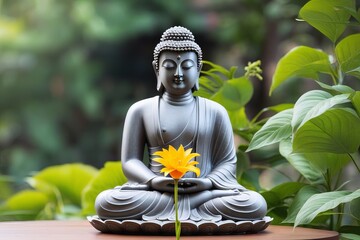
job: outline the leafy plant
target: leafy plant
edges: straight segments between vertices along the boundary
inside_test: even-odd
[[[52,166],[44,169],[32,177],[27,179],[27,181],[33,189],[25,189],[15,194],[6,200],[0,208],[0,220],[22,220],[76,218],[82,217],[88,215],[95,214],[94,204],[96,196],[102,191],[122,184],[126,182],[126,178],[122,173],[120,162],[107,162],[103,168],[98,170],[91,166],[77,163]]]
[[[353,205],[359,202],[359,190],[344,190],[348,181],[344,177],[343,171],[349,164],[353,164],[359,173],[360,119],[360,92],[344,83],[360,79],[360,34],[356,33],[348,35],[340,39],[347,27],[354,24],[359,25],[360,12],[356,10],[355,1],[349,0],[312,0],[302,7],[299,14],[302,19],[325,35],[331,41],[333,48],[332,53],[306,46],[295,47],[279,60],[274,74],[270,94],[286,81],[291,78],[305,78],[314,80],[319,84],[320,89],[311,90],[303,94],[296,102],[293,108],[282,111],[271,117],[253,137],[247,151],[251,151],[269,146],[275,143],[279,143],[279,152],[301,175],[297,191],[295,197],[290,199],[282,193],[289,190],[278,191],[274,188],[264,194],[270,204],[270,213],[278,218],[278,222],[291,223],[295,226],[302,225],[308,225],[341,231],[345,228],[343,218],[347,217],[347,222],[352,222],[351,233],[355,233],[354,229],[360,229],[360,219]],[[277,214],[276,209],[283,209],[286,217],[284,220],[284,214]]]

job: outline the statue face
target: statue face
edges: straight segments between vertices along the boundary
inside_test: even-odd
[[[159,64],[159,69],[157,73],[158,81],[158,85],[161,83],[165,89],[164,90],[169,93],[179,95],[184,94],[190,91],[195,85],[197,83],[200,71],[198,71],[197,64],[197,57],[196,53],[191,51],[187,52],[164,51],[160,53]]]

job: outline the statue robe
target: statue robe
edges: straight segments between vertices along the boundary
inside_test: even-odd
[[[207,201],[198,207],[191,209],[190,204],[191,194],[179,194],[179,220],[206,221],[218,221],[222,219],[241,220],[251,220],[264,218],[266,211],[266,203],[260,194],[250,191],[239,185],[236,179],[236,154],[234,146],[232,127],[225,109],[220,105],[212,101],[199,97],[195,97],[196,101],[195,113],[177,139],[190,127],[194,128],[193,136],[189,142],[182,143],[186,149],[190,148],[201,155],[196,160],[201,173],[200,178],[209,178],[213,184],[213,189],[226,190],[239,189],[239,194],[232,196],[218,197]],[[96,200],[96,207],[99,217],[103,219],[120,219],[159,220],[163,221],[175,219],[173,193],[160,192],[149,189],[143,190],[133,190],[129,187],[120,187],[102,192]],[[154,127],[147,130],[146,136],[156,137],[156,145],[147,143],[150,155],[155,152],[167,147],[174,141],[164,142],[161,133],[159,114],[159,96],[144,100],[151,102],[153,112],[151,121]],[[160,171],[162,167],[158,162],[150,161],[150,170],[157,175],[162,175]],[[189,172],[184,177],[195,177],[195,173]],[[129,185],[135,184],[129,178]]]

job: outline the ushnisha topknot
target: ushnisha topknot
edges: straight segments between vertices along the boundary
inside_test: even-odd
[[[202,52],[200,47],[195,41],[195,39],[191,31],[186,28],[179,26],[175,26],[168,29],[163,33],[159,43],[157,45],[154,50],[154,59],[156,70],[160,69],[159,68],[159,56],[161,52],[166,50],[175,51],[193,51],[197,53],[198,59],[197,66],[199,71],[201,64],[202,56]]]

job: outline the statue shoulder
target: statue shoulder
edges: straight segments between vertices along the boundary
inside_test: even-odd
[[[220,104],[212,100],[201,97],[198,97],[201,104],[202,101],[204,105],[205,104],[207,109],[208,109],[212,112],[217,114],[218,115],[226,117],[228,117],[227,110]]]
[[[127,115],[127,117],[140,117],[142,116],[152,108],[157,101],[158,97],[154,97],[141,100],[132,104],[128,110]]]

